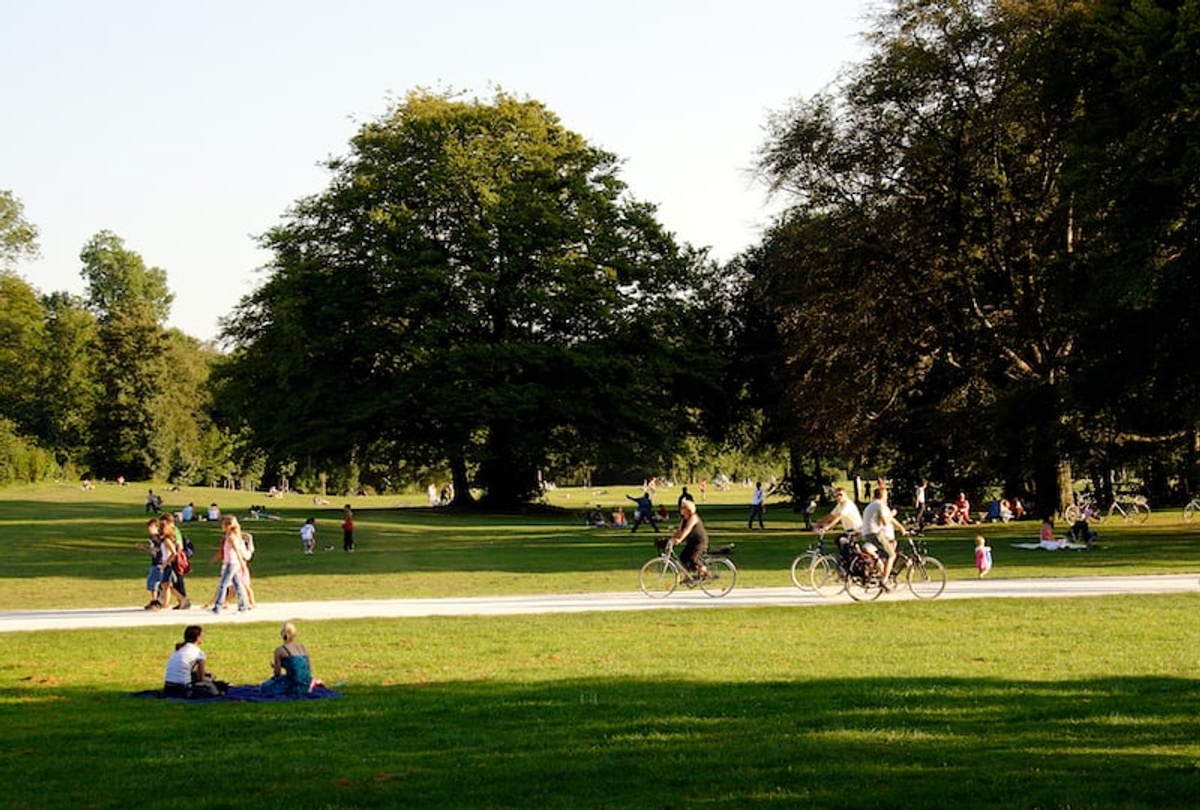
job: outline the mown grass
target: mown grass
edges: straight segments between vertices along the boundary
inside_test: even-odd
[[[245,516],[251,504],[265,504],[282,519],[244,522],[256,537],[255,588],[263,601],[624,591],[636,589],[636,570],[653,552],[649,530],[592,529],[583,525],[580,510],[587,502],[620,503],[632,488],[595,491],[559,490],[552,494],[552,508],[516,515],[482,515],[419,507],[422,496],[355,498],[357,552],[341,552],[340,501],[320,507],[299,494],[271,500],[260,493],[202,489],[167,493],[166,507],[176,510],[189,500],[201,506],[216,500],[226,511]],[[145,555],[133,548],[144,537],[144,486],[101,486],[91,493],[64,485],[0,490],[0,610],[144,605]],[[994,577],[1158,573],[1200,571],[1200,524],[1184,525],[1175,509],[1143,525],[1107,524],[1101,527],[1101,549],[1085,553],[1030,552],[1011,549],[1012,542],[1036,540],[1036,522],[935,529],[929,534],[929,550],[946,564],[952,579],[973,577],[973,536],[981,532],[994,548]],[[767,509],[767,531],[748,531],[745,526],[747,493],[739,488],[727,493],[711,492],[701,511],[715,543],[736,542],[740,587],[787,586],[789,561],[814,540],[801,530],[803,520],[784,505]],[[188,588],[204,602],[211,598],[218,570],[207,561],[219,544],[216,523],[191,523],[184,529],[199,549]],[[301,555],[298,528],[309,515],[318,518],[318,554]],[[674,491],[666,491],[659,500],[673,506]]]
[[[342,684],[343,699],[302,703],[190,705],[129,697],[130,692],[157,687],[178,627],[0,634],[0,805],[7,807],[494,807],[1180,807],[1200,805],[1200,684],[1196,670],[1198,594],[1041,600],[895,601],[804,609],[765,608],[608,614],[306,622],[300,627],[321,678]],[[280,521],[258,522],[257,588],[260,600],[635,589],[634,566],[649,555],[649,536],[585,529],[564,515],[468,516],[358,499],[359,552],[300,556],[296,530],[312,505],[283,501]],[[140,604],[144,562],[130,547],[140,535],[144,489],[61,498],[52,488],[0,493],[0,600],[4,607]],[[1101,550],[1084,553],[1016,552],[1009,543],[1032,537],[1035,524],[982,528],[996,551],[996,576],[1198,571],[1198,530],[1158,514],[1147,527],[1102,527]],[[790,556],[808,543],[792,514],[772,509],[766,532],[745,532],[743,505],[733,492],[730,505],[704,508],[715,535],[737,540],[746,585],[786,585]],[[277,627],[239,621],[212,626],[205,643],[213,670],[236,684],[264,680]],[[937,530],[929,543],[957,577],[971,577],[970,530]],[[318,512],[320,541],[340,546],[334,511]],[[240,511],[263,498],[225,493],[221,505]],[[198,545],[215,542],[197,526]]]

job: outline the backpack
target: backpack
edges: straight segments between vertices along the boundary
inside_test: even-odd
[[[176,553],[173,562],[177,573],[182,576],[188,574],[191,568],[190,556],[182,546],[180,551]]]
[[[243,532],[242,536],[244,555],[244,559],[248,561],[252,559],[255,553],[255,547],[253,535],[247,532]]]

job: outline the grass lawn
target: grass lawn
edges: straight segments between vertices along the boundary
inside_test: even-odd
[[[1196,678],[1200,587],[1195,595],[850,604],[811,609],[756,608],[645,613],[306,622],[299,628],[321,678],[342,683],[343,699],[302,703],[191,705],[128,697],[130,691],[157,687],[177,628],[0,634],[0,806],[7,807],[413,807],[1183,807],[1200,805],[1200,681]],[[256,589],[261,600],[636,589],[636,566],[652,553],[648,534],[586,529],[570,515],[483,517],[401,506],[397,499],[355,498],[359,551],[302,556],[296,532],[305,516],[316,514],[319,545],[339,544],[338,511],[291,496],[268,503],[284,520],[254,522]],[[141,538],[144,489],[37,487],[0,491],[0,609],[142,604],[145,561],[131,546]],[[1200,527],[1183,525],[1174,510],[1138,527],[1101,526],[1101,550],[1075,553],[1013,551],[1009,543],[1035,537],[1036,523],[981,528],[996,552],[996,577],[1200,571]],[[746,532],[743,492],[701,509],[716,539],[737,541],[742,586],[785,586],[790,558],[809,543],[791,512],[769,508],[767,532]],[[215,628],[204,644],[216,675],[239,684],[264,680],[277,627],[240,621]],[[933,531],[929,545],[957,578],[973,576],[970,529]],[[179,496],[241,513],[264,496],[198,490]],[[573,507],[586,498],[614,504],[624,493],[559,493],[554,498]],[[215,547],[215,528],[201,525],[190,532],[204,556]],[[192,587],[206,599],[215,574],[203,563]]]

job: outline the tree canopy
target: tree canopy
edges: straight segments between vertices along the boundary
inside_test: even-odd
[[[1177,295],[1194,290],[1195,120],[1187,100],[1195,81],[1196,6],[1114,1],[1094,3],[899,0],[875,20],[871,54],[831,93],[804,99],[775,117],[759,165],[767,182],[792,202],[759,248],[742,258],[762,294],[756,301],[775,328],[781,374],[773,415],[795,445],[856,457],[944,481],[1003,480],[1016,490],[1032,482],[1044,511],[1069,496],[1070,464],[1140,423],[1161,439],[1197,420],[1194,406],[1153,396],[1150,378],[1169,386],[1172,378],[1151,357],[1180,359],[1175,343],[1194,348],[1195,328],[1183,323]],[[1145,327],[1130,344],[1112,340],[1118,317]]]
[[[700,254],[680,248],[655,219],[653,206],[631,199],[618,176],[619,160],[565,128],[543,104],[499,93],[489,102],[418,91],[357,132],[347,156],[328,163],[333,177],[326,192],[298,202],[285,220],[262,239],[274,256],[267,280],[227,321],[224,334],[235,350],[221,373],[223,397],[231,397],[272,456],[330,463],[382,458],[450,465],[459,498],[477,483],[494,503],[515,503],[537,492],[539,473],[549,465],[596,461],[626,453],[643,460],[665,452],[675,428],[696,415],[689,407],[716,401],[710,323],[702,313],[714,305],[715,269]]]

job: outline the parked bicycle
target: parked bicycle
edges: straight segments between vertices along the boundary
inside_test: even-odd
[[[1069,505],[1064,509],[1063,516],[1066,522],[1073,524],[1081,520],[1100,520],[1100,513],[1093,500],[1090,496],[1086,495],[1077,498],[1076,502]]]
[[[1200,512],[1200,497],[1196,497],[1183,507],[1182,515],[1184,522],[1191,522],[1199,510]]]
[[[734,543],[702,554],[701,561],[708,574],[689,574],[675,556],[674,547],[669,537],[655,537],[655,546],[661,553],[644,564],[639,571],[639,585],[644,594],[652,598],[664,598],[672,594],[680,584],[690,588],[700,587],[710,597],[723,597],[734,588],[737,578],[737,568],[728,557],[734,550]]]
[[[1138,495],[1125,497],[1124,499],[1115,499],[1106,511],[1100,514],[1098,521],[1102,522],[1119,514],[1127,522],[1145,523],[1151,512],[1146,497]]]

